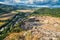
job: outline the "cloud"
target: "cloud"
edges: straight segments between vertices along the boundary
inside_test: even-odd
[[[43,2],[45,0],[35,0],[38,1]]]
[[[18,0],[13,0],[17,3],[20,3],[22,1]]]
[[[36,2],[43,2],[44,3],[49,1],[51,0],[36,0]]]
[[[37,2],[44,3],[48,3],[49,1],[53,3],[55,3],[59,1],[60,0],[3,0],[7,3],[11,3],[9,4],[13,3],[11,4],[15,3],[19,3],[30,4],[34,4],[34,2],[39,3]]]
[[[45,5],[28,5],[26,6],[37,7],[49,7],[51,6]]]
[[[42,2],[45,0],[40,0]]]
[[[49,7],[50,4],[51,7],[51,4],[54,4],[52,3],[57,4],[55,3],[59,2],[59,0],[5,0],[2,2],[0,2],[1,3],[3,4],[14,5],[22,3],[24,4],[28,4],[28,6],[40,7]],[[36,3],[39,3],[39,4],[42,3],[43,4],[44,3],[49,4],[47,5],[37,5]],[[34,4],[32,5],[29,4]],[[33,2],[37,2],[35,3]],[[53,6],[55,7],[57,6]],[[49,2],[50,2],[51,3],[49,3]],[[59,7],[60,7],[60,6],[59,5]]]
[[[0,2],[2,4],[6,4],[4,2]]]
[[[53,2],[58,2],[60,0],[52,0],[54,1],[50,0]]]
[[[27,4],[28,3],[29,4],[33,4],[34,0],[28,0]]]
[[[15,3],[20,3],[29,4],[33,4],[34,0],[15,0]]]

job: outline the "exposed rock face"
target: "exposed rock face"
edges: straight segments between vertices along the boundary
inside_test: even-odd
[[[47,16],[37,16],[35,17],[31,17],[23,23],[26,23],[20,27],[23,27],[21,28],[27,29],[31,29],[36,26],[36,27],[39,26],[47,27],[45,26],[55,28],[58,30],[57,28],[60,26],[60,18],[58,18]]]
[[[60,18],[51,17],[47,16],[41,16],[37,17],[31,17],[24,22],[24,25],[21,25],[22,28],[26,30],[28,30],[22,34],[23,36],[24,37],[19,39],[24,40],[60,40]],[[20,36],[20,33],[19,34]],[[17,33],[17,35],[18,35],[18,34]],[[7,38],[8,38],[8,37],[7,36]],[[19,38],[19,37],[18,36],[18,38]]]

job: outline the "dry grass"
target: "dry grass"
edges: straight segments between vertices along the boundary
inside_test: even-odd
[[[33,36],[31,32],[32,31],[22,31],[24,32],[16,33],[12,33],[3,40],[21,40],[19,39],[26,40],[38,40],[38,37],[39,39],[42,35],[39,36],[39,34]]]
[[[25,13],[30,12],[34,12],[34,10],[16,10],[19,12],[24,12]]]
[[[6,16],[11,15],[9,16],[16,15],[14,13],[10,13],[8,14],[4,14],[0,16]]]
[[[21,33],[12,33],[8,35],[10,36],[8,36],[3,40],[18,40],[22,37],[23,37],[24,32],[19,32]]]
[[[12,16],[8,17],[0,18],[0,20],[7,20],[12,18]]]
[[[0,22],[0,26],[1,26],[7,22]]]
[[[56,17],[48,16],[37,16],[36,19],[40,20],[40,22],[41,24],[41,21],[44,21],[42,23],[46,24],[47,25],[42,25],[42,28],[47,29],[54,31],[56,31],[60,32],[60,18]]]
[[[49,29],[47,30],[57,31],[56,28],[51,25],[45,25],[41,27],[44,29]]]

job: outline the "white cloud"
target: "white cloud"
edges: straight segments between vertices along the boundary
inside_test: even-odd
[[[37,0],[35,1],[39,1],[43,2],[45,0]]]
[[[45,5],[27,5],[27,6],[38,7],[49,7],[51,6]]]
[[[28,3],[33,4],[33,0],[29,0]]]
[[[29,4],[33,4],[33,1],[35,0],[15,0],[15,3],[20,3]]]
[[[60,0],[37,0],[35,1],[46,2],[50,1],[53,2],[58,2]]]
[[[46,3],[50,1],[51,0],[37,0],[34,2],[36,2],[39,3],[37,2]]]
[[[22,1],[18,0],[13,0],[17,3],[20,3]]]
[[[2,4],[10,4],[7,2],[0,2]]]
[[[4,2],[0,2],[2,4],[7,4]]]
[[[55,3],[59,0],[5,0],[6,2],[4,3],[8,3],[7,4],[11,2],[12,4],[15,3],[19,3],[30,4],[34,4],[34,2],[38,3],[38,2],[42,3],[46,3],[50,1],[53,3]],[[12,3],[12,1],[13,1],[13,2]]]
[[[42,2],[45,0],[38,0]]]
[[[60,0],[50,0],[53,2],[58,2]]]

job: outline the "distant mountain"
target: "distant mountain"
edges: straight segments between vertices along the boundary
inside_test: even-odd
[[[3,12],[8,12],[20,9],[33,9],[37,7],[30,6],[23,4],[17,5],[13,5],[1,4],[0,2],[0,13]]]
[[[0,3],[0,11],[7,12],[14,10],[16,10],[18,8],[15,6],[3,4]]]

